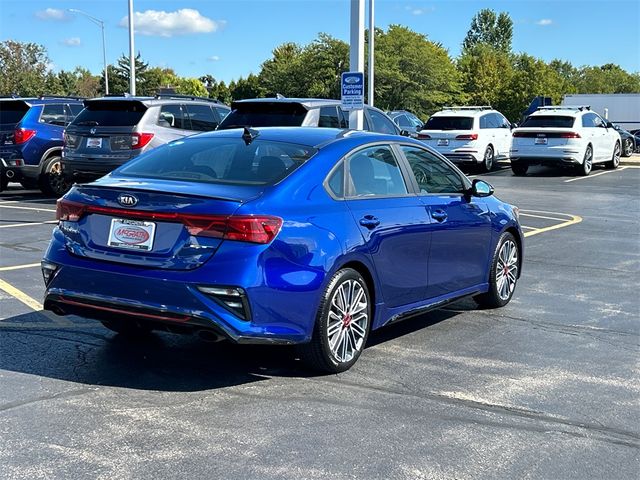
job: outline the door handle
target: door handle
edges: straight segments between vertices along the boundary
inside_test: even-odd
[[[360,225],[366,227],[364,228],[373,229],[376,227],[380,224],[380,220],[374,216],[372,215],[365,215],[364,217],[359,220]]]
[[[431,217],[437,221],[442,222],[447,219],[447,213],[443,210],[439,209],[431,212]]]

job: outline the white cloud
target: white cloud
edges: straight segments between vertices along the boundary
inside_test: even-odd
[[[143,35],[152,36],[170,37],[178,35],[184,35],[200,33],[208,33],[217,31],[224,23],[212,20],[200,14],[199,10],[191,9],[180,9],[174,12],[170,12],[151,10],[134,13],[134,25],[136,33]],[[122,27],[128,27],[128,17],[123,17],[119,24]]]
[[[548,26],[552,24],[554,22],[550,19],[541,19],[541,20],[534,22],[537,24],[535,25],[544,26]]]
[[[216,55],[211,56],[207,57],[207,60],[212,61],[219,61],[220,59],[220,57]]]
[[[72,37],[61,40],[61,43],[66,46],[71,47],[76,47],[81,45],[81,41],[79,37]]]
[[[429,7],[415,8],[411,6],[407,6],[406,5],[405,10],[411,13],[412,15],[416,16],[423,15],[423,14],[435,11],[435,7]]]
[[[35,12],[35,16],[40,19],[43,20],[64,21],[69,19],[69,17],[64,10],[57,9],[51,8],[46,8],[48,9],[37,11]]]

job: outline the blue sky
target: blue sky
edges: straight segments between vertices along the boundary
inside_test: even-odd
[[[172,66],[178,75],[196,77],[206,73],[225,81],[259,72],[261,63],[269,58],[273,48],[289,40],[304,45],[314,40],[319,32],[325,32],[345,41],[349,39],[349,0],[134,0],[134,17],[137,21],[136,49],[151,66]],[[522,0],[486,1],[472,0],[376,0],[376,26],[386,29],[389,24],[402,24],[445,46],[453,57],[457,56],[473,15],[483,8],[508,12],[514,22],[513,49],[517,52],[525,52],[548,61],[557,58],[570,61],[576,66],[615,63],[632,72],[640,72],[640,0],[556,0],[552,1]],[[69,69],[81,64],[98,75],[102,68],[102,47],[99,27],[80,15],[69,14],[68,9],[80,9],[104,21],[107,41],[107,60],[113,64],[122,53],[128,54],[128,31],[124,26],[128,10],[127,0],[0,0],[0,39],[39,43],[46,47],[54,70]]]

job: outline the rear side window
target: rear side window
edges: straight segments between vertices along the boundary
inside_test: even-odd
[[[43,108],[40,118],[40,123],[43,123],[56,125],[63,126],[67,124],[67,116],[65,111],[64,104],[45,104]]]
[[[137,125],[142,118],[147,109],[141,102],[135,101],[123,101],[104,100],[87,102],[86,108],[76,117],[72,124],[78,126],[132,126]]]
[[[0,101],[0,124],[16,124],[21,121],[22,118],[29,109],[30,108],[27,104],[22,101]]]
[[[432,116],[426,123],[424,128],[427,130],[473,130],[473,117],[436,116]]]
[[[220,122],[221,121],[229,114],[230,110],[231,109],[219,107],[214,107],[215,110],[218,114],[220,118]]]
[[[375,146],[358,151],[348,157],[348,172],[349,196],[353,197],[374,196],[395,196],[408,194],[407,188],[397,161],[389,146]]]
[[[320,108],[318,126],[321,127],[340,128],[340,121],[338,115],[337,106],[326,106]]]
[[[247,126],[257,127],[266,126],[301,126],[307,113],[307,109],[300,104],[294,103],[259,102],[253,103],[242,103],[235,105],[233,110],[229,113],[221,123],[219,129],[232,128]]]
[[[162,106],[158,119],[158,125],[163,127],[179,129],[183,129],[187,128],[185,125],[185,119],[182,107],[178,104],[174,104],[172,105],[166,105]]]
[[[547,127],[556,128],[572,128],[574,123],[575,118],[570,116],[548,115],[532,115],[527,118],[520,127],[532,127],[536,128],[540,127],[543,128]]]
[[[316,150],[311,147],[294,144],[256,139],[248,145],[238,136],[233,138],[191,138],[172,142],[150,151],[122,168],[119,172],[125,176],[216,184],[241,185],[272,185],[283,179],[314,155]]]
[[[214,130],[218,125],[218,123],[214,113],[210,106],[193,104],[194,105],[185,105],[187,115],[191,125],[191,130],[200,131],[209,131]]]
[[[71,116],[74,117],[78,115],[82,110],[85,106],[78,104],[67,104],[67,106],[71,112]]]

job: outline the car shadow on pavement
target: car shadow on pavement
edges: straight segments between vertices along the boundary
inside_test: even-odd
[[[296,348],[289,346],[249,345],[237,345],[226,342],[208,343],[195,336],[155,332],[140,338],[127,338],[106,329],[99,324],[76,317],[69,317],[70,322],[57,324],[50,321],[52,317],[41,312],[33,312],[0,320],[0,370],[9,371],[89,385],[102,385],[143,390],[185,392],[209,390],[265,380],[271,377],[309,377],[322,375],[306,369],[297,356]],[[367,347],[394,340],[450,318],[460,312],[439,310],[409,319],[373,332],[370,336]]]

